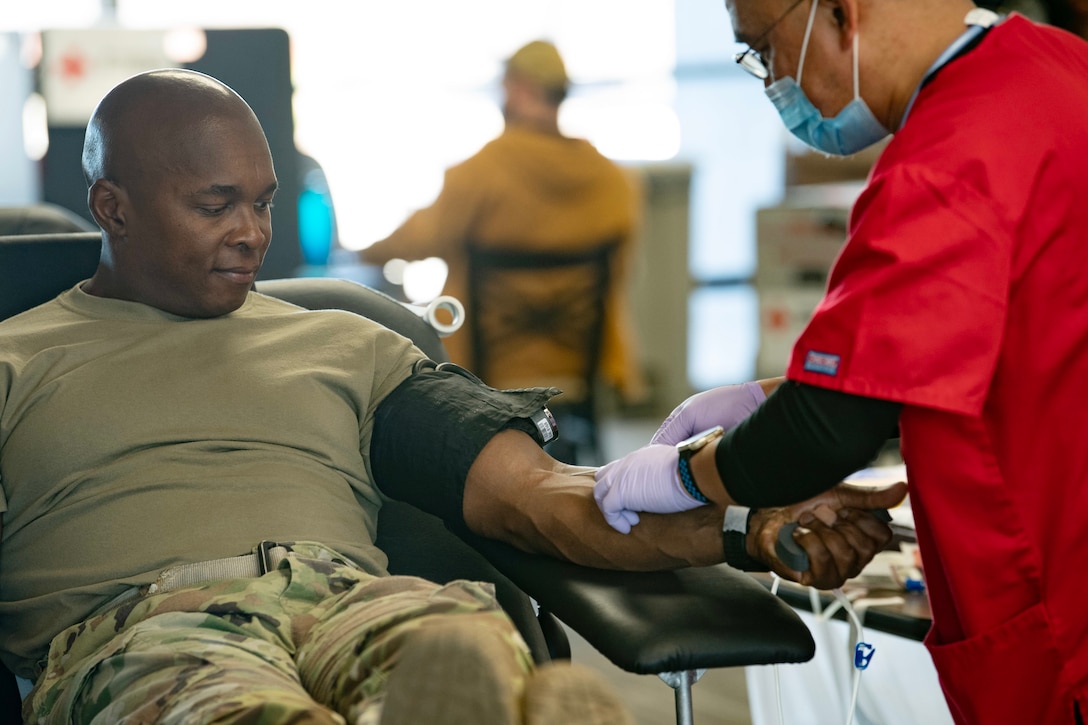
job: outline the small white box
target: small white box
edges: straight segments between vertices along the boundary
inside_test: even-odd
[[[759,346],[756,364],[757,378],[763,378],[784,375],[794,343],[807,324],[824,293],[823,288],[818,286],[796,287],[770,287],[758,287],[760,325]]]

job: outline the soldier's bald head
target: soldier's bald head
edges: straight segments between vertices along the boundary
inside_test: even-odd
[[[132,184],[145,180],[147,174],[157,172],[168,173],[179,164],[183,164],[193,148],[205,141],[207,133],[226,121],[250,124],[261,134],[259,123],[246,101],[222,82],[198,72],[180,69],[162,69],[140,74],[126,80],[111,90],[98,104],[87,127],[82,157],[83,173],[89,186],[100,179]]]

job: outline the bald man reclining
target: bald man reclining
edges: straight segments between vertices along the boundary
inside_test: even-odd
[[[250,291],[271,238],[270,210],[278,183],[262,128],[247,104],[223,83],[192,71],[164,70],[138,75],[120,84],[101,101],[88,126],[83,160],[92,214],[104,233],[102,259],[93,277],[44,305],[0,324],[0,509],[3,513],[0,590],[0,653],[9,668],[37,684],[24,704],[24,718],[36,722],[376,722],[579,723],[628,721],[623,708],[599,681],[567,664],[533,668],[528,651],[486,585],[461,580],[444,586],[388,574],[373,537],[383,495],[399,496],[398,480],[425,487],[410,494],[455,527],[591,566],[650,570],[722,561],[721,511],[712,506],[669,516],[649,516],[627,537],[608,527],[592,499],[593,478],[549,458],[533,438],[530,420],[555,390],[494,391],[455,369],[439,369],[405,338],[347,311],[308,311]],[[808,540],[812,583],[835,584],[870,558],[891,536],[876,520],[819,528]],[[768,566],[783,569],[757,537],[798,516],[796,508],[761,512],[753,521],[751,552]],[[847,490],[804,505],[892,506],[904,493],[894,490],[861,495]]]

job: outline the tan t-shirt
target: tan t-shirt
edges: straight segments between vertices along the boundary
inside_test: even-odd
[[[422,355],[408,340],[362,317],[341,311],[310,311],[254,293],[239,310],[218,319],[184,319],[141,304],[89,296],[76,287],[49,303],[0,324],[0,502],[3,526],[0,544],[0,656],[8,667],[29,678],[53,635],[84,617],[129,586],[149,583],[164,567],[246,553],[260,540],[311,540],[326,543],[374,574],[385,574],[386,558],[373,544],[380,497],[370,475],[369,448],[374,409],[409,374],[412,363]]]

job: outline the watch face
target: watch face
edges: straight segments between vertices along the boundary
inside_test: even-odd
[[[717,426],[701,432],[678,444],[678,448],[684,452],[695,452],[717,438],[722,436],[724,433],[722,426]]]

